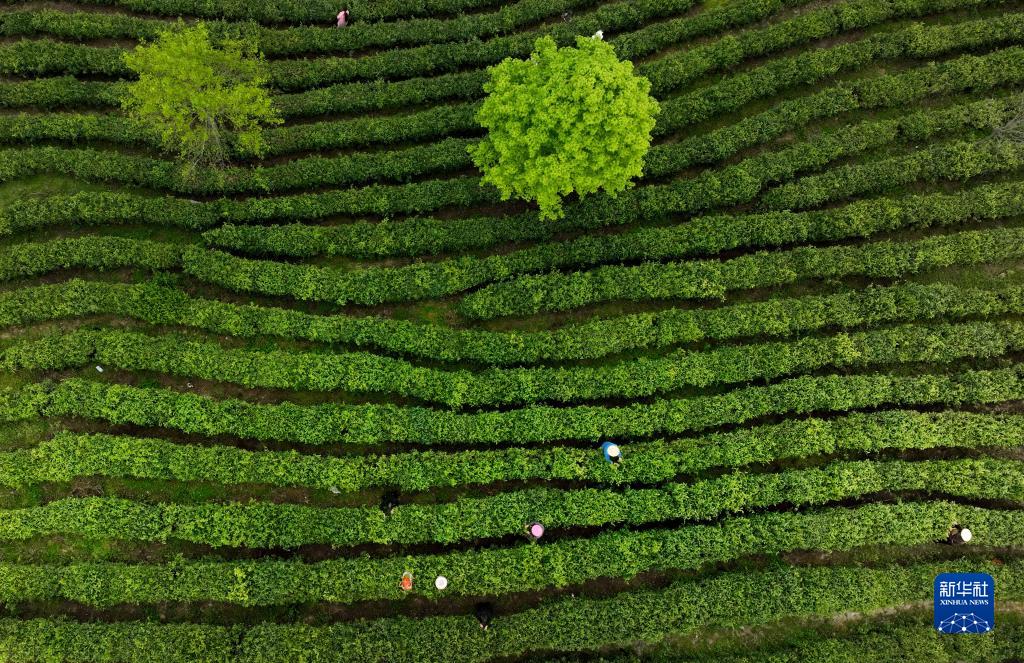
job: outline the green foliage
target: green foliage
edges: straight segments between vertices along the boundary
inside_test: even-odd
[[[880,241],[857,246],[801,247],[787,251],[761,252],[726,260],[697,260],[665,263],[649,262],[636,266],[608,265],[584,272],[523,276],[489,285],[466,296],[460,301],[460,311],[468,317],[479,319],[573,309],[607,301],[634,301],[680,299],[723,299],[729,291],[752,288],[781,286],[812,278],[825,279],[858,276],[878,278],[897,278],[931,269],[1013,260],[1024,257],[1024,229],[1011,227],[934,236],[908,241]]]
[[[614,485],[664,482],[713,469],[726,469],[834,454],[869,454],[897,450],[1015,448],[1024,433],[1024,416],[977,414],[953,411],[922,413],[906,410],[889,410],[875,413],[856,413],[830,418],[791,419],[781,423],[673,440],[619,442],[629,461],[612,467],[592,448],[562,446],[458,451],[431,450],[381,455],[326,456],[285,451],[252,451],[224,445],[202,446],[151,438],[62,432],[32,448],[0,453],[0,485],[22,488],[44,482],[68,482],[79,477],[96,476],[300,487],[323,490],[333,487],[345,492],[390,487],[419,492],[441,486],[466,486],[511,481],[564,479]]]
[[[612,47],[601,39],[579,37],[574,48],[559,48],[552,38],[537,39],[534,52],[526,62],[508,59],[491,69],[491,79],[483,86],[487,96],[477,116],[489,135],[470,150],[475,162],[484,172],[484,181],[497,186],[504,200],[514,196],[539,202],[542,218],[562,217],[561,199],[574,192],[582,196],[601,190],[613,195],[627,188],[634,177],[639,177],[658,110],[657,102],[649,96],[650,82],[634,74],[632,62],[618,60]]]
[[[123,56],[125,65],[138,76],[138,80],[128,86],[121,106],[142,124],[160,134],[164,148],[186,162],[186,173],[201,165],[221,165],[228,155],[224,133],[231,129],[241,152],[259,155],[263,150],[262,126],[266,124],[277,124],[282,121],[263,85],[266,81],[261,58],[253,41],[225,40],[215,45],[211,40],[207,27],[202,24],[187,28],[180,24],[177,28],[163,33],[154,43],[141,46]]]
[[[305,406],[287,401],[277,404],[255,403],[237,399],[218,399],[156,387],[138,387],[76,378],[30,384],[17,391],[1,392],[0,419],[15,421],[34,416],[82,418],[136,426],[169,428],[207,436],[228,435],[247,439],[321,445],[334,443],[373,445],[401,442],[422,445],[551,442],[571,439],[591,441],[681,433],[752,421],[759,417],[895,405],[953,404],[962,402],[989,403],[1022,398],[1022,365],[1006,368],[956,373],[923,374],[911,377],[869,374],[806,376],[784,380],[764,386],[747,386],[718,394],[656,400],[623,406],[582,405],[571,407],[536,405],[504,411],[463,412],[387,404],[348,405],[331,402]]]
[[[528,333],[461,329],[371,316],[318,315],[287,308],[237,304],[198,297],[152,282],[131,285],[74,279],[63,283],[0,292],[0,325],[13,326],[90,315],[117,315],[157,325],[181,325],[225,335],[251,338],[265,336],[372,348],[409,356],[448,361],[471,361],[505,366],[544,361],[559,361],[598,358],[631,350],[664,348],[680,344],[757,336],[780,337],[832,328],[842,329],[896,322],[1002,315],[1024,307],[1024,288],[1010,287],[989,290],[940,284],[920,285],[911,283],[828,295],[785,298],[712,308],[674,309],[627,315]]]
[[[1024,500],[1024,472],[1017,461],[981,458],[943,461],[837,461],[818,468],[787,470],[775,473],[737,472],[710,479],[627,490],[534,488],[508,491],[485,497],[462,497],[443,503],[399,505],[387,516],[377,507],[316,507],[287,503],[149,503],[109,497],[65,498],[34,507],[2,510],[0,541],[17,541],[48,535],[104,536],[120,540],[164,542],[171,539],[215,546],[289,549],[312,544],[348,546],[370,543],[392,544],[451,543],[516,535],[531,520],[539,520],[553,530],[582,526],[639,525],[669,521],[708,521],[726,515],[783,504],[797,506],[819,505],[885,492],[927,492],[940,482],[945,495],[967,499]],[[926,525],[929,539],[936,540],[952,523],[944,519],[940,526]]]
[[[98,362],[111,367],[234,383],[249,387],[394,394],[458,408],[647,397],[686,389],[768,380],[825,368],[835,369],[916,362],[947,362],[958,359],[995,357],[1024,349],[1024,324],[1007,321],[907,326],[785,342],[745,344],[695,352],[681,349],[661,357],[646,357],[595,367],[489,369],[482,371],[432,369],[375,354],[277,351],[259,352],[225,348],[219,344],[190,341],[174,336],[156,336],[113,330],[78,330],[17,342],[0,353],[0,367],[10,369],[66,369]],[[1024,313],[1024,306],[1012,312]]]
[[[93,564],[49,565],[0,565],[0,598],[6,602],[66,599],[91,605],[146,604],[167,601],[224,601],[252,606],[325,601],[400,600],[402,593],[394,579],[409,569],[418,577],[446,576],[451,583],[443,595],[482,596],[537,590],[581,583],[600,577],[634,577],[637,573],[673,569],[694,569],[754,554],[766,555],[801,549],[843,551],[866,545],[925,545],[944,538],[953,522],[967,523],[986,546],[1009,546],[1019,541],[1015,535],[1024,525],[1024,512],[980,509],[944,502],[915,502],[897,505],[874,504],[849,509],[835,508],[808,514],[778,513],[723,519],[722,523],[643,531],[613,530],[585,539],[566,538],[538,547],[527,544],[474,551],[398,557],[340,559],[311,564],[296,561],[178,562],[162,565]],[[437,600],[443,594],[429,585],[416,592]]]

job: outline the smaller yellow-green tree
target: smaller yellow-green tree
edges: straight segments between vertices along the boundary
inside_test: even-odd
[[[280,124],[282,120],[273,105],[265,85],[267,81],[262,58],[252,39],[222,39],[214,43],[206,26],[200,23],[188,28],[180,24],[163,33],[152,44],[143,44],[123,56],[127,66],[138,75],[138,80],[129,84],[121,106],[130,116],[160,135],[163,147],[181,159],[187,174],[192,174],[198,166],[223,165],[229,154],[228,131],[237,151],[242,154],[261,155],[265,148],[262,132],[263,125]]]
[[[483,180],[496,186],[505,200],[514,196],[539,202],[542,219],[563,217],[562,199],[574,191],[581,196],[601,190],[613,195],[632,185],[631,180],[642,174],[643,158],[648,149],[659,106],[650,95],[650,81],[634,73],[632,62],[617,60],[613,47],[597,37],[577,37],[576,46],[559,48],[551,37],[538,38],[533,55],[527,60],[507,59],[490,69],[490,80],[483,86],[487,95],[476,118],[489,134],[469,150],[476,164],[483,172]]]

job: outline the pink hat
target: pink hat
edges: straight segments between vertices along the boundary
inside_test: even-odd
[[[533,523],[530,527],[530,532],[533,537],[539,538],[543,535],[545,530],[544,526],[540,523]]]

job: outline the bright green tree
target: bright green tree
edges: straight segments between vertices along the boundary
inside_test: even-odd
[[[563,197],[575,192],[581,196],[603,189],[612,196],[632,185],[631,180],[641,175],[644,156],[650,145],[650,136],[660,107],[650,95],[650,81],[634,73],[632,62],[618,60],[612,47],[597,36],[577,38],[576,47],[559,47],[549,36],[537,40],[534,54],[527,60],[507,59],[490,69],[490,79],[483,88],[488,94],[476,119],[489,131],[485,139],[469,149],[477,166],[484,172],[483,180],[496,186],[505,200],[513,196],[539,202],[542,218],[561,218]]]
[[[184,162],[186,173],[193,173],[198,166],[221,165],[226,161],[229,152],[228,135],[230,131],[237,150],[242,154],[261,155],[265,147],[261,130],[264,125],[282,123],[265,86],[267,79],[262,58],[253,40],[222,39],[214,43],[206,26],[201,23],[191,27],[179,26],[161,34],[155,42],[141,45],[123,56],[127,66],[138,74],[138,80],[129,84],[121,105],[132,117],[159,134],[166,150],[177,155]]]

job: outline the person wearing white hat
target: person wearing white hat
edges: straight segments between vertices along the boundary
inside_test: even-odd
[[[436,589],[440,590],[444,590],[448,585],[448,580],[444,575],[439,575],[435,580],[435,585]]]
[[[618,464],[621,460],[621,450],[618,445],[612,442],[604,442],[600,447],[605,459],[612,464]]]
[[[973,537],[971,530],[956,523],[950,530],[947,541],[953,545],[965,544],[971,541]]]

